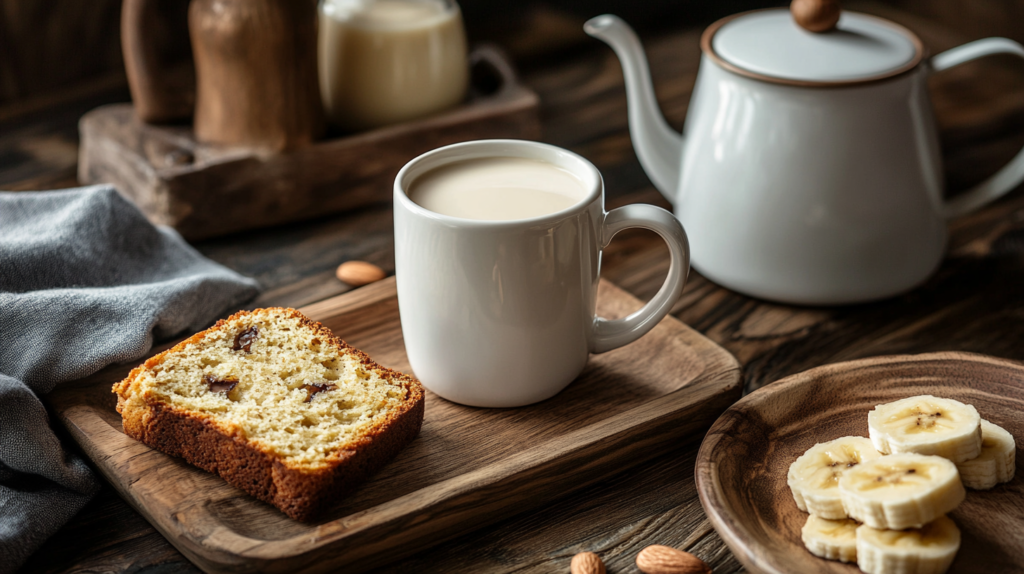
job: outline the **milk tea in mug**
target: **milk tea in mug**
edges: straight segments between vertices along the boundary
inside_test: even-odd
[[[565,210],[584,200],[588,193],[581,179],[571,172],[541,159],[514,157],[487,157],[462,160],[436,168],[418,177],[409,191],[409,197],[415,203],[433,212],[452,217],[489,221],[503,221],[533,218]]]

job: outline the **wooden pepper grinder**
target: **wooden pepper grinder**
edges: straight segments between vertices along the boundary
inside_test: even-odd
[[[122,51],[136,115],[144,122],[157,123],[192,118],[195,99],[195,77],[188,37],[188,0],[124,0],[122,4],[121,21]]]
[[[325,126],[318,84],[316,38],[316,4],[311,0],[193,0],[189,12],[189,25],[196,70],[197,91],[194,124],[196,138],[204,142],[265,148],[277,151],[308,144],[323,134]]]
[[[811,32],[822,33],[830,31],[834,29],[841,15],[841,10],[838,0],[793,0],[790,6],[791,14],[798,25]]]

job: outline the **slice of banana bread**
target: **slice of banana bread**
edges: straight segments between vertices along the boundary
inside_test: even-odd
[[[424,410],[424,394],[420,383],[411,377],[383,367],[335,336],[331,331],[292,309],[272,308],[238,313],[146,361],[113,387],[126,434],[154,448],[224,477],[227,482],[274,506],[296,520],[311,521],[352,490],[355,485],[386,464],[420,432]]]

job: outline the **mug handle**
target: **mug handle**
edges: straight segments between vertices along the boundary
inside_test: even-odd
[[[1024,180],[1024,148],[1011,161],[998,172],[965,193],[946,203],[943,214],[947,219],[966,214],[998,198],[1014,188]],[[1004,38],[988,38],[969,43],[949,50],[935,56],[930,62],[934,71],[938,72],[987,55],[1000,54],[1012,54],[1024,58],[1024,46],[1014,41]]]
[[[591,353],[603,353],[630,343],[647,333],[668,313],[681,294],[689,271],[690,250],[685,230],[677,218],[667,211],[656,206],[644,204],[632,204],[612,210],[605,215],[600,246],[603,251],[617,232],[630,228],[641,228],[657,232],[667,244],[671,258],[668,276],[657,294],[644,307],[622,319],[610,320],[596,316],[593,323],[590,347]]]

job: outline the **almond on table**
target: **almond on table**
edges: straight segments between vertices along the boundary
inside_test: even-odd
[[[355,287],[366,285],[384,279],[387,275],[385,271],[376,265],[363,261],[351,260],[343,263],[336,269],[336,277],[341,281]]]
[[[593,552],[583,552],[575,555],[571,560],[570,569],[571,574],[606,574],[605,566],[599,556]]]
[[[636,567],[645,574],[711,574],[711,569],[704,561],[690,553],[667,546],[661,545],[652,545],[645,548],[636,556]]]

